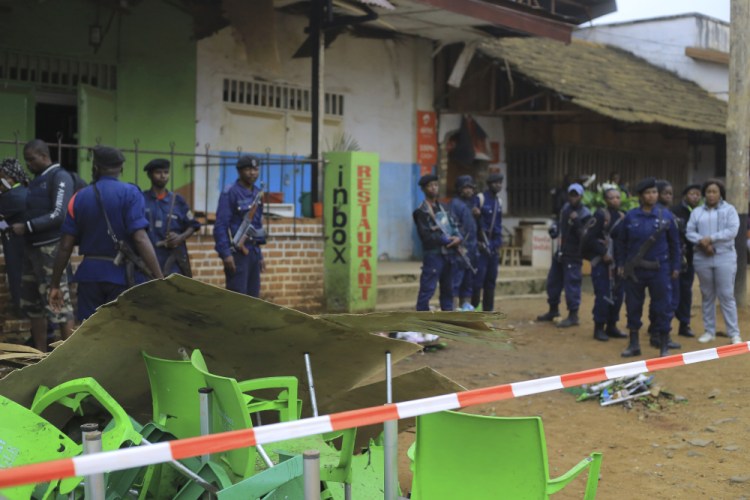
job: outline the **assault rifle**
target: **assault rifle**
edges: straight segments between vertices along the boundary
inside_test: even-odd
[[[625,263],[624,270],[624,277],[632,279],[634,282],[638,282],[635,272],[636,267],[645,269],[656,270],[660,268],[660,263],[657,261],[649,261],[644,259],[645,255],[653,246],[656,242],[657,238],[668,229],[669,221],[663,219],[659,213],[659,226],[655,232],[643,243],[634,257]]]
[[[127,280],[129,284],[135,284],[135,277],[132,270],[136,269],[150,280],[155,278],[153,274],[142,259],[130,246],[126,241],[117,239],[116,245],[118,252],[112,262],[117,266],[125,265],[126,267]]]
[[[234,251],[239,251],[245,255],[249,255],[249,250],[244,246],[248,238],[256,238],[264,236],[263,229],[257,230],[252,224],[253,219],[261,202],[264,191],[264,184],[261,183],[259,191],[250,206],[249,209],[234,236],[230,234],[230,238],[232,245]]]
[[[437,227],[432,230],[440,230],[446,237],[450,238],[453,236],[452,232],[457,232],[451,222],[448,214],[441,208],[440,215],[441,213],[441,221],[433,212],[432,208],[428,203],[429,212],[432,216]],[[467,268],[471,270],[473,274],[477,274],[477,269],[472,264],[466,248],[463,243],[459,243],[455,248],[459,256],[460,256]]]
[[[192,274],[188,255],[186,249],[181,247],[176,247],[171,249],[171,252],[164,264],[164,269],[161,271],[166,275],[175,262],[178,266],[183,275],[188,277],[192,277]],[[170,232],[176,199],[177,195],[173,191],[167,220],[164,234],[168,237]],[[166,239],[156,242],[156,248],[164,248],[168,245]]]
[[[137,269],[150,280],[156,278],[142,259],[130,246],[126,241],[117,238],[109,220],[106,210],[102,202],[100,193],[96,184],[97,183],[93,183],[93,188],[98,205],[107,225],[107,231],[115,246],[117,253],[112,262],[117,266],[125,265],[126,271],[127,284],[132,287],[135,283],[134,269]]]
[[[610,234],[618,224],[623,220],[624,216],[621,211],[618,220],[611,222],[611,217],[606,207],[603,211],[605,217],[604,222],[610,227],[603,231],[605,236],[604,243],[606,247],[605,255],[610,257],[610,262],[608,267],[609,287],[609,295],[602,298],[611,305],[615,305],[615,292],[616,266],[614,258],[614,242]],[[597,265],[602,260],[602,256],[597,256],[590,260],[592,268]],[[591,217],[593,222],[590,228],[587,224],[587,229],[591,229],[595,223],[595,217]]]

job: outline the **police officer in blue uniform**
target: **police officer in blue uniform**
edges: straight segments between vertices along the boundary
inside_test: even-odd
[[[457,195],[449,202],[449,209],[452,216],[460,225],[462,229],[463,243],[471,267],[461,259],[457,260],[454,272],[453,295],[458,301],[458,307],[463,311],[474,311],[471,302],[478,258],[477,253],[477,223],[473,213],[475,194],[474,196],[475,184],[471,176],[464,175],[458,177],[455,182]]]
[[[658,199],[657,203],[660,207],[665,208],[671,211],[674,193],[672,185],[669,181],[662,179],[657,179],[656,184],[658,195]],[[651,302],[649,308],[649,326],[648,331],[650,339],[649,343],[651,347],[660,348],[661,343],[655,325],[655,320],[654,303]],[[675,311],[678,306],[680,289],[679,286],[679,279],[673,279],[671,285],[671,296],[669,304],[670,308],[669,324],[675,315]],[[668,349],[680,349],[682,345],[673,341],[670,334],[668,340]],[[679,224],[680,220],[675,216],[675,223],[679,231],[681,231]]]
[[[654,325],[659,337],[660,347],[660,356],[667,356],[671,314],[671,281],[679,276],[681,259],[678,229],[670,210],[659,205],[655,178],[647,178],[638,183],[636,190],[640,199],[641,207],[628,211],[622,224],[615,249],[615,255],[619,276],[625,279],[625,297],[629,335],[629,344],[627,349],[621,353],[622,357],[640,356],[639,330],[642,325],[641,319],[645,297],[645,289],[648,288],[650,298],[654,306]]]
[[[158,261],[164,275],[176,273],[192,277],[186,244],[186,240],[200,228],[200,224],[195,218],[186,201],[179,194],[170,192],[166,189],[170,174],[170,164],[168,160],[159,158],[148,162],[144,168],[151,182],[151,188],[143,191],[146,218],[149,222],[148,235],[155,249]]]
[[[21,318],[20,295],[24,249],[25,244],[23,236],[15,235],[11,229],[12,224],[24,223],[24,215],[26,208],[27,187],[29,180],[20,162],[14,158],[6,158],[0,164],[0,218],[5,224],[1,236],[8,286],[11,297],[13,313],[17,317]]]
[[[549,308],[548,312],[537,317],[537,321],[551,321],[559,315],[559,306],[561,294],[564,289],[569,316],[556,325],[561,328],[565,328],[578,325],[579,321],[578,312],[581,300],[582,266],[582,242],[583,230],[592,213],[582,203],[582,197],[584,190],[581,184],[575,183],[568,186],[568,200],[561,210],[558,222],[552,225],[548,232],[553,239],[559,238],[557,247],[547,279],[547,291]]]
[[[143,194],[135,185],[118,181],[125,158],[118,149],[98,145],[93,152],[93,183],[75,194],[68,205],[52,276],[49,302],[58,308],[63,298],[58,286],[75,244],[79,244],[79,253],[84,256],[73,278],[78,284],[78,320],[83,321],[93,314],[98,307],[115,299],[134,283],[129,283],[125,265],[119,263],[116,239],[127,244],[136,251],[152,275],[158,279],[163,276],[147,233],[148,225],[145,215]]]
[[[474,284],[474,292],[472,298],[472,306],[477,307],[480,303],[480,297],[483,311],[493,311],[495,290],[498,273],[499,257],[499,250],[502,245],[502,201],[500,194],[504,177],[501,173],[489,175],[487,181],[488,189],[475,196],[475,205],[473,212],[477,220],[478,261]]]
[[[692,305],[692,290],[695,274],[693,263],[693,244],[686,237],[686,227],[693,209],[697,207],[701,200],[701,184],[691,184],[683,189],[681,203],[671,208],[678,223],[682,245],[682,265],[679,280],[679,300],[674,313],[680,324],[678,335],[686,337],[695,337],[690,325],[690,313]]]
[[[422,244],[423,252],[423,262],[416,308],[417,311],[429,311],[429,303],[439,283],[440,288],[439,295],[440,306],[442,311],[453,311],[453,269],[456,264],[456,249],[462,242],[459,228],[446,209],[438,200],[439,187],[437,175],[428,174],[421,177],[418,183],[425,196],[425,200],[413,213],[413,219]]]
[[[227,289],[254,297],[258,297],[260,292],[260,274],[266,269],[260,246],[266,243],[266,236],[262,226],[263,203],[259,196],[260,190],[255,184],[259,176],[259,162],[256,157],[249,155],[242,155],[237,162],[238,179],[235,183],[224,190],[219,199],[214,230],[215,248],[223,262]],[[251,227],[247,238],[240,248],[236,248],[232,241],[243,221],[254,206],[255,211],[251,221]]]
[[[617,239],[620,227],[625,215],[620,209],[621,198],[620,191],[614,187],[604,191],[603,195],[607,206],[597,210],[587,224],[584,231],[583,254],[591,263],[591,276],[595,297],[593,316],[595,326],[593,338],[600,341],[607,341],[611,338],[623,338],[628,337],[618,329],[616,325],[619,320],[619,315],[623,300],[623,291],[622,280],[617,278],[614,259],[614,243]]]

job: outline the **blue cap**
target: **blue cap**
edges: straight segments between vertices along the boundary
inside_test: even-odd
[[[572,192],[576,192],[579,196],[582,196],[584,192],[584,189],[582,185],[578,183],[574,183],[569,186],[567,191],[568,193]]]

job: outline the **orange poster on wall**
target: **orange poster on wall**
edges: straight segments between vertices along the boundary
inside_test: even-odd
[[[438,160],[437,137],[437,118],[435,112],[427,111],[417,111],[417,162],[420,166],[420,175],[431,173]]]

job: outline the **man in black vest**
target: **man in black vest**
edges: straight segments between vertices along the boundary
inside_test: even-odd
[[[27,193],[25,222],[14,223],[11,227],[14,234],[25,236],[25,245],[21,289],[21,308],[25,316],[30,319],[32,339],[36,348],[43,352],[47,352],[47,322],[59,324],[62,338],[67,339],[73,331],[74,323],[67,282],[64,277],[61,283],[64,299],[64,304],[58,313],[52,310],[47,301],[47,294],[58,242],[61,237],[61,228],[68,203],[74,191],[74,184],[71,175],[58,165],[51,162],[48,146],[42,141],[37,139],[31,141],[24,146],[23,154],[28,167],[35,177],[29,184]]]

